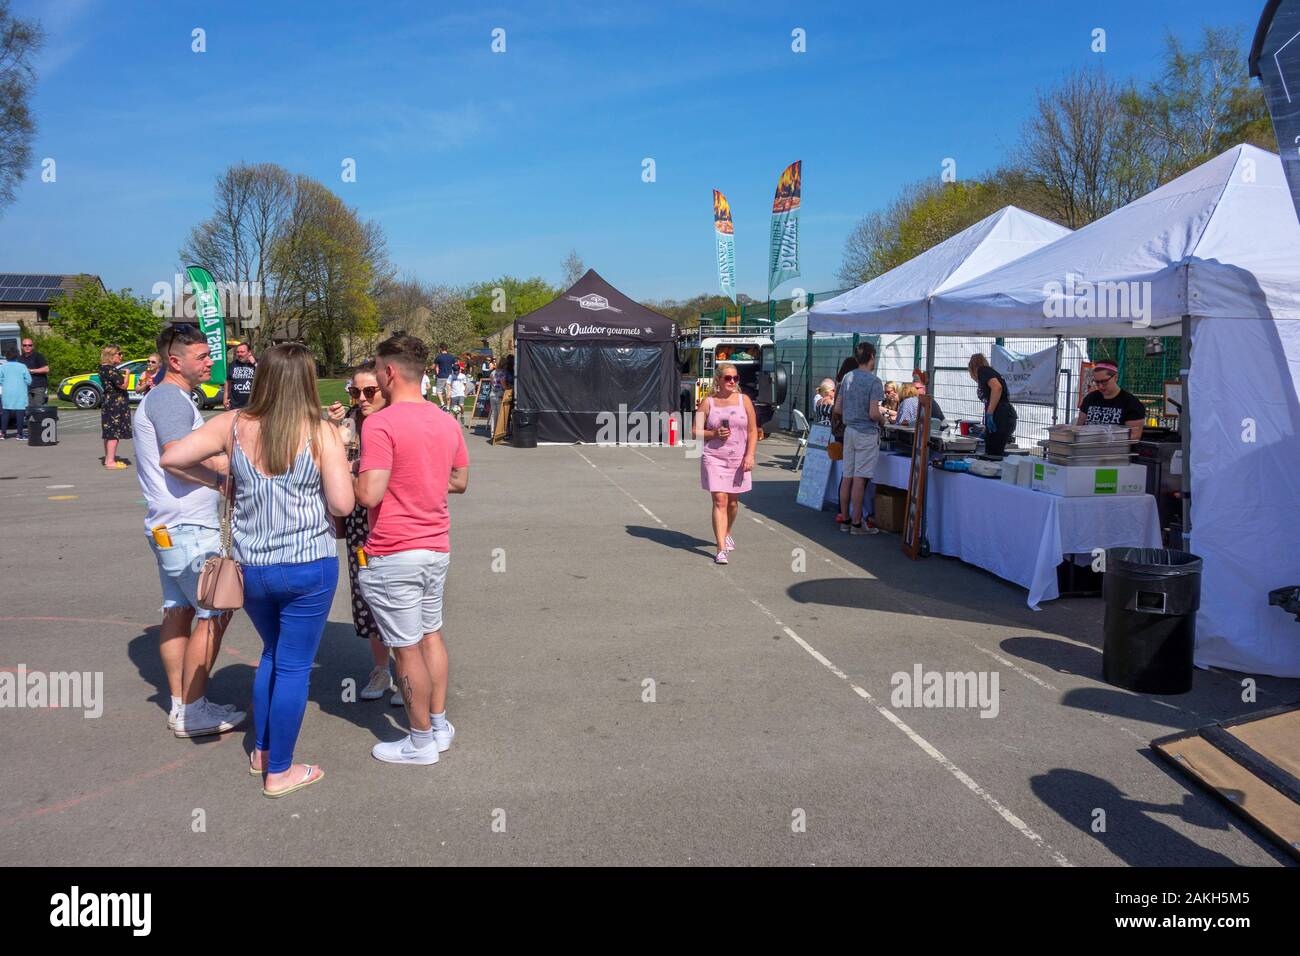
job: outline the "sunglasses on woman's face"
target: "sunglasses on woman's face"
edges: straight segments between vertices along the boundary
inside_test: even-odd
[[[738,382],[738,375],[725,375],[721,377],[721,381],[726,382]]]
[[[370,386],[365,388],[349,387],[347,390],[348,394],[355,400],[359,398],[364,394],[366,401],[373,401],[374,397],[380,390],[378,386]]]

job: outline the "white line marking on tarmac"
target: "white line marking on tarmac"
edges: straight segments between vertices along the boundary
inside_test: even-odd
[[[774,614],[719,570],[719,575],[747,598],[751,603],[772,620],[793,640],[811,656],[836,676],[847,682],[854,692],[866,701],[913,742],[1026,838],[1049,854],[1057,865],[1068,867],[1074,866],[1065,856],[1056,850],[1022,820],[890,710],[879,703],[863,688],[851,681],[848,675],[777,618]]]
[[[620,485],[575,447],[574,451],[603,477],[634,502],[641,510],[662,527],[666,528],[669,526],[634,496]]]

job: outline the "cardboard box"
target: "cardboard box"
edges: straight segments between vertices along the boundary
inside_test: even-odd
[[[1074,465],[1068,466],[1039,461],[1034,463],[1031,486],[1034,490],[1065,497],[1116,495],[1135,495],[1145,493],[1147,470],[1144,465],[1104,466]]]
[[[904,517],[907,493],[901,490],[887,487],[877,487],[874,502],[875,513],[873,520],[876,526],[882,530],[894,533],[901,533],[904,526]]]

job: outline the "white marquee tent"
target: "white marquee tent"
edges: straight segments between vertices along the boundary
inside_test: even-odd
[[[1205,559],[1195,658],[1198,664],[1287,677],[1300,677],[1300,623],[1266,601],[1270,589],[1300,584],[1300,256],[1300,229],[1278,155],[1241,144],[1126,206],[1056,242],[934,297],[929,313],[933,328],[946,332],[1001,335],[1149,336],[1182,332],[1191,354],[1182,432],[1190,451],[1191,511],[1189,550]]]

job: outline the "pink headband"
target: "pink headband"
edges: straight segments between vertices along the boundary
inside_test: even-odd
[[[1117,366],[1113,364],[1103,362],[1094,364],[1094,370],[1107,370],[1113,373],[1117,374]]]

